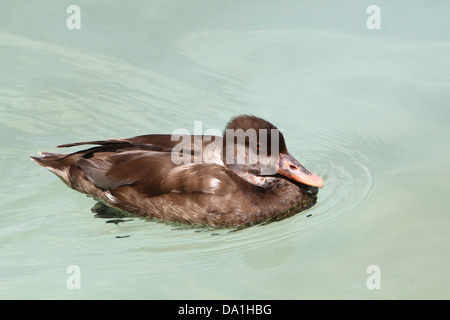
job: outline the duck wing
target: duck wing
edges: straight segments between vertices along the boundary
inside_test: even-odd
[[[191,136],[192,152],[183,157],[178,157],[174,162],[172,151],[180,141],[172,141],[171,135],[147,135],[124,139],[112,139],[101,141],[80,142],[61,145],[59,147],[70,147],[90,144],[101,145],[86,150],[82,150],[65,156],[64,161],[82,170],[92,183],[99,189],[113,191],[124,186],[130,186],[136,191],[150,197],[157,196],[168,193],[201,193],[221,195],[225,195],[236,190],[240,178],[221,164],[221,158],[214,159],[211,155],[215,152],[208,152],[208,162],[195,163],[193,158],[198,150],[193,146],[195,137]],[[213,139],[209,137],[202,139],[201,147],[203,151]],[[69,160],[73,156],[73,161]]]

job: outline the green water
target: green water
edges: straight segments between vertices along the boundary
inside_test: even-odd
[[[381,10],[381,29],[369,30],[366,25],[368,1],[197,1],[76,1],[81,10],[81,29],[69,30],[66,25],[68,1],[2,1],[0,9],[0,298],[41,299],[284,299],[342,298],[387,299],[450,298],[449,212],[450,26],[448,1],[376,1]],[[28,159],[39,151],[57,152],[56,145],[70,142],[126,137],[152,133],[169,133],[178,128],[193,130],[194,121],[202,121],[203,129],[222,129],[231,116],[243,113],[255,114],[273,122],[284,133],[289,151],[312,171],[325,179],[316,207],[283,221],[237,231],[188,228],[138,219],[117,224],[96,217],[90,210],[95,201],[66,187],[58,178]],[[78,266],[80,288],[69,289],[67,267]],[[377,265],[379,289],[369,289],[367,267]]]

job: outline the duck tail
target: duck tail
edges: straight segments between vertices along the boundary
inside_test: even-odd
[[[65,155],[54,153],[44,152],[40,152],[38,153],[42,156],[39,157],[31,156],[31,160],[44,167],[46,167],[50,165],[56,161],[62,159]]]
[[[39,152],[41,156],[37,157],[31,156],[31,160],[44,167],[52,172],[60,178],[67,184],[70,184],[68,173],[69,166],[67,162],[63,160],[67,158],[68,154],[63,154],[44,152]]]

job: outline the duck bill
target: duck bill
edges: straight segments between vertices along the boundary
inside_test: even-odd
[[[282,175],[298,182],[311,186],[321,188],[323,187],[323,182],[322,178],[316,175],[308,170],[296,160],[293,156],[289,154],[280,154],[278,162],[276,166],[277,172]]]

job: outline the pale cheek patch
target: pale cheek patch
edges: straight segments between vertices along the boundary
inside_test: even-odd
[[[271,182],[275,178],[267,177],[259,177],[252,174],[246,173],[238,173],[239,176],[243,179],[254,185],[263,187],[267,185],[266,184]]]

